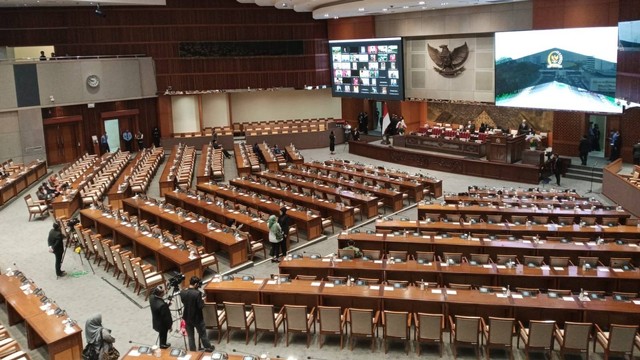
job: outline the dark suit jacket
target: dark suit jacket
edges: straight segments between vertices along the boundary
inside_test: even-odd
[[[579,145],[579,152],[582,153],[588,153],[591,149],[591,145],[588,139],[584,138],[585,139],[581,139]]]
[[[203,314],[204,302],[202,298],[202,293],[196,289],[189,288],[181,291],[180,296],[184,307],[183,314],[183,318],[187,324],[196,324],[203,321]]]
[[[60,252],[60,253],[64,251],[64,247],[63,242],[64,237],[59,229],[58,230],[54,229],[51,229],[49,233],[48,240],[48,246],[50,246],[56,253]]]
[[[153,329],[156,331],[165,331],[171,328],[172,322],[169,305],[161,298],[154,295],[150,299],[150,307],[152,314],[152,319]]]

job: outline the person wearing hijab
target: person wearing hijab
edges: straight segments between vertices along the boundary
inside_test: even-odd
[[[278,223],[275,215],[271,215],[268,220],[267,223],[269,230],[269,241],[272,245],[271,250],[272,262],[279,262],[278,256],[280,251],[281,244],[283,241],[283,235],[281,227]]]
[[[85,335],[87,344],[92,344],[98,353],[100,359],[112,349],[115,338],[111,334],[111,330],[107,329],[102,326],[102,315],[98,313],[88,318],[85,327]]]

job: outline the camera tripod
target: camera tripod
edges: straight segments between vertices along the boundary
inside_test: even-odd
[[[79,247],[83,250],[80,242],[77,236],[78,236],[73,230],[73,228],[66,228],[66,236],[67,242],[63,252],[61,260],[61,264],[63,265],[66,254],[68,247],[72,246],[74,250]],[[77,252],[80,259],[81,265],[85,265],[84,264],[82,257],[81,251]],[[87,261],[91,269],[93,274],[95,275],[95,271],[90,261]]]
[[[170,312],[172,312],[172,329],[176,329],[175,331],[182,334],[184,345],[184,350],[188,352],[188,349],[186,337],[186,333],[181,333],[181,325],[183,309],[184,307],[179,296],[180,292],[180,288],[179,283],[174,283],[171,289],[171,293],[169,295],[166,299],[169,303],[170,308]],[[159,339],[155,342],[159,341]]]

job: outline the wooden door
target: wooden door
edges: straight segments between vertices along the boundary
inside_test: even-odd
[[[80,123],[76,122],[72,122],[70,123],[63,123],[48,125],[44,126],[45,136],[45,140],[47,151],[47,160],[50,165],[72,162],[79,157],[80,145],[80,141],[79,137],[80,131]]]

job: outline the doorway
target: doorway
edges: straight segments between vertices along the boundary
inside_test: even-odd
[[[79,157],[82,143],[81,138],[81,125],[80,121],[69,120],[57,121],[45,121],[44,126],[45,142],[48,164],[53,165],[72,162]]]
[[[589,115],[589,123],[591,127],[597,126],[598,131],[593,131],[588,127],[588,133],[591,138],[595,133],[595,138],[592,144],[592,150],[589,156],[601,158],[605,157],[605,142],[607,138],[608,134],[606,132],[606,122],[607,118],[603,115]]]
[[[111,153],[117,151],[120,147],[120,127],[118,119],[109,119],[104,121],[104,128],[106,133],[108,137],[108,142]]]
[[[378,136],[382,135],[382,117],[383,101],[371,101],[371,117],[372,121],[371,128],[376,133],[373,135],[378,135]]]

